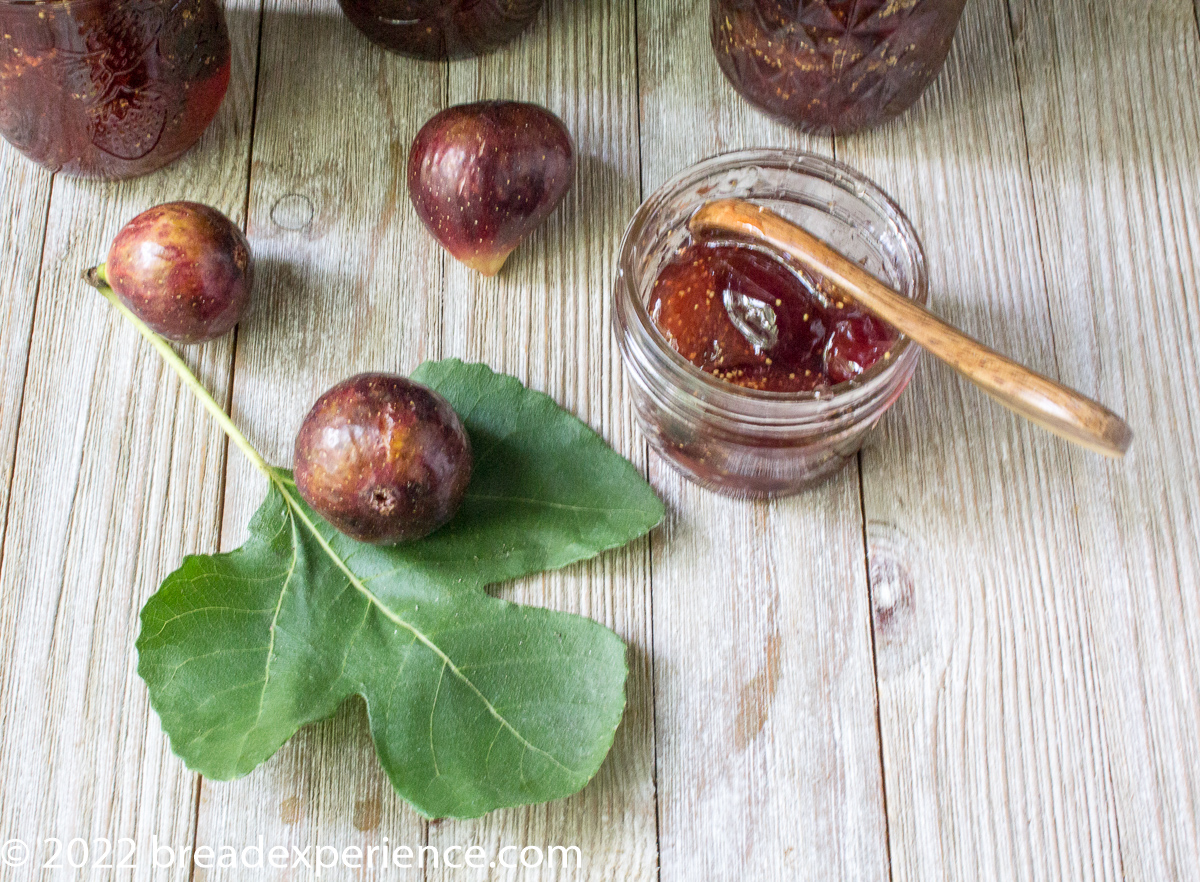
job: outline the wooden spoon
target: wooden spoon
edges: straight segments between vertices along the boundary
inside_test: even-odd
[[[797,225],[766,208],[741,200],[732,199],[709,202],[694,215],[689,226],[694,235],[706,230],[731,234],[765,243],[797,260],[804,268],[832,282],[850,300],[892,326],[966,377],[1003,405],[1065,439],[1109,457],[1123,457],[1132,442],[1132,432],[1123,419],[1096,402],[1001,355],[949,325],[917,303],[897,293],[858,265]]]

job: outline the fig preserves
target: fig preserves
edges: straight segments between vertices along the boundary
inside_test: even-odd
[[[425,60],[441,60],[485,54],[514,39],[532,23],[542,6],[542,0],[339,0],[343,10],[352,23],[372,41],[391,51]]]
[[[769,249],[734,238],[694,238],[688,228],[698,208],[716,198],[744,199],[767,207],[813,233],[909,298],[924,304],[928,293],[924,257],[916,232],[897,206],[873,183],[844,165],[810,154],[760,149],[714,157],[684,171],[655,192],[635,214],[622,245],[615,288],[613,319],[638,424],[653,449],[685,476],[707,488],[736,497],[770,497],[794,493],[824,479],[850,462],[912,379],[919,351],[909,340],[841,299],[831,281],[815,277]]]
[[[938,75],[947,57],[966,0],[711,0],[712,44],[721,68],[738,92],[765,111],[810,132],[845,133],[882,124],[907,110]]]
[[[0,1],[0,134],[20,151],[49,170],[85,177],[124,179],[152,172],[170,163],[193,146],[216,115],[230,78],[230,44],[224,17],[214,0],[52,0],[41,2]]]
[[[753,246],[704,238],[686,245],[659,273],[646,306],[670,346],[703,371],[736,386],[762,391],[791,393],[824,390],[854,379],[889,355],[899,336],[891,327],[842,300],[826,280],[809,278],[804,272]]]

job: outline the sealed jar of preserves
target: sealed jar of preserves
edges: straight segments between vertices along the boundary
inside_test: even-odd
[[[223,12],[212,0],[0,0],[0,134],[26,156],[51,170],[84,177],[124,179],[152,172],[173,161],[195,144],[215,116],[226,91],[230,75],[230,44]]]
[[[874,427],[911,381],[919,352],[908,340],[840,299],[824,280],[808,278],[781,256],[737,240],[695,240],[687,227],[698,206],[715,199],[740,198],[768,207],[809,230],[907,296],[924,304],[928,295],[925,258],[914,229],[899,208],[872,182],[841,164],[812,155],[760,149],[715,157],[687,170],[652,195],[634,216],[622,245],[615,288],[614,323],[639,425],[655,450],[689,478],[710,489],[737,497],[769,497],[793,493],[824,479],[853,459]]]
[[[344,12],[354,25],[374,42],[393,52],[428,60],[440,60],[485,54],[514,39],[532,23],[541,8],[543,0],[339,0]]]
[[[813,133],[845,133],[878,125],[906,111],[937,76],[946,60],[966,0],[711,0],[712,44],[722,70],[738,92],[765,111]]]

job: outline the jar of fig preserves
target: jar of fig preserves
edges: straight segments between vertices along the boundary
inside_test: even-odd
[[[722,70],[738,92],[765,111],[811,132],[841,134],[882,124],[907,110],[937,76],[946,60],[966,0],[711,0],[711,42]]]
[[[689,168],[652,195],[635,214],[622,244],[615,287],[614,326],[629,379],[638,423],[654,449],[685,476],[707,488],[735,497],[771,497],[795,493],[828,477],[852,460],[884,413],[895,403],[913,376],[920,350],[901,335],[883,358],[851,381],[809,392],[785,393],[744,388],[714,377],[683,357],[665,338],[647,308],[661,271],[691,240],[687,223],[700,205],[717,198],[743,198],[770,208],[811,231],[906,296],[924,304],[927,298],[927,276],[923,249],[910,222],[892,200],[873,183],[844,165],[812,155],[761,149],[722,155]]]
[[[372,41],[391,51],[426,60],[441,60],[485,54],[514,39],[533,22],[541,8],[543,0],[339,0],[343,10],[352,23]]]
[[[230,75],[230,44],[223,12],[212,0],[0,0],[0,134],[21,152],[48,169],[82,177],[125,179],[152,172],[172,162],[195,144],[215,116],[226,91]]]

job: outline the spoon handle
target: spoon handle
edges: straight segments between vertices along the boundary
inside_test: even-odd
[[[966,377],[1003,405],[1065,439],[1109,457],[1123,457],[1132,442],[1132,432],[1123,419],[1096,402],[1005,357],[938,318],[921,305],[895,292],[872,274],[797,225],[770,210],[742,200],[730,199],[707,203],[693,217],[689,226],[694,233],[704,230],[717,231],[763,242],[792,257],[808,270],[830,281],[850,300],[886,322]]]

